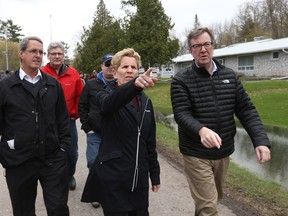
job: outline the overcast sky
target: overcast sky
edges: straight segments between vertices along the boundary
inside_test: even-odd
[[[5,21],[12,19],[14,24],[21,26],[24,36],[33,35],[40,37],[44,42],[45,50],[51,41],[64,41],[73,48],[79,39],[82,32],[82,26],[87,27],[92,24],[92,20],[98,4],[100,0],[82,0],[78,1],[74,0],[0,0],[0,20]],[[205,26],[209,26],[216,23],[223,23],[232,19],[237,12],[240,6],[248,0],[161,0],[165,13],[170,17],[175,25],[174,29],[175,33],[178,38],[183,38],[185,29],[190,29],[193,25],[195,14],[197,14],[201,24]],[[125,16],[121,8],[121,0],[104,0],[105,5],[112,15],[117,18]],[[0,58],[5,57],[0,55]],[[71,49],[69,53],[73,51]]]

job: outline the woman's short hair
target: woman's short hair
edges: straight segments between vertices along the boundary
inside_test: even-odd
[[[112,64],[113,69],[116,69],[115,70],[120,66],[122,58],[126,56],[128,57],[132,57],[136,59],[137,67],[138,71],[140,69],[141,65],[141,56],[132,48],[126,48],[116,53],[113,57],[111,61],[111,66]]]

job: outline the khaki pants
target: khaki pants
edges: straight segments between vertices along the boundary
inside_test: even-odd
[[[192,197],[194,200],[197,213],[196,215],[203,216],[219,216],[218,208],[218,204],[220,200],[223,196],[223,186],[225,177],[228,169],[229,163],[229,157],[224,158],[219,160],[211,160],[203,159],[186,155],[183,155],[184,163],[184,168],[186,176],[190,189]]]

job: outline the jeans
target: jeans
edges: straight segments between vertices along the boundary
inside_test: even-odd
[[[70,123],[70,129],[71,141],[69,151],[68,160],[69,176],[72,177],[75,173],[76,169],[76,165],[78,158],[78,134],[76,124],[76,120],[72,120],[71,118]]]
[[[87,133],[87,148],[86,150],[87,166],[89,170],[92,166],[98,154],[99,148],[102,141],[102,135],[101,137],[100,133],[94,132],[92,133]]]

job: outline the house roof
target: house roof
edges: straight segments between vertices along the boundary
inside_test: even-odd
[[[250,42],[241,43],[230,45],[226,47],[217,49],[214,50],[214,57],[220,57],[236,55],[242,55],[247,54],[264,52],[276,50],[288,49],[288,38],[283,38],[274,40],[270,38],[271,39],[261,39]],[[183,62],[192,61],[193,59],[192,55],[189,53],[190,54],[185,54],[177,57],[172,60],[172,61],[176,63],[179,62]]]

